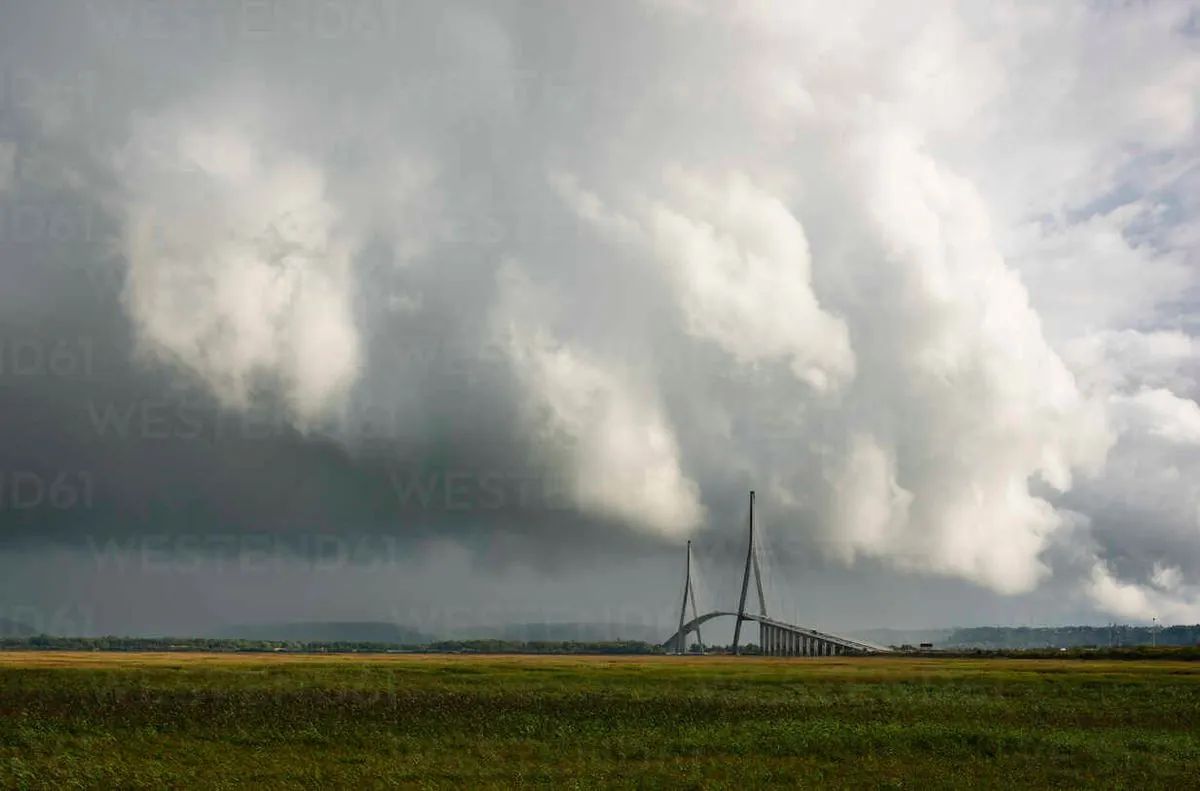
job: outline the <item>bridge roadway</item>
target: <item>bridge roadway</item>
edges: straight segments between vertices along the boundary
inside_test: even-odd
[[[769,656],[828,656],[848,654],[891,653],[892,649],[853,639],[793,625],[764,616],[747,612],[741,617],[760,624],[762,653]],[[715,611],[697,617],[685,624],[682,630],[684,638],[703,624],[718,617],[739,617],[737,612]],[[676,631],[663,645],[668,648],[677,647],[680,641],[680,632]]]

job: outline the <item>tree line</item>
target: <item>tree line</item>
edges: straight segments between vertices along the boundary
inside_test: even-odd
[[[27,637],[0,637],[0,650],[121,651],[265,652],[344,653],[362,652],[485,653],[550,654],[661,654],[665,652],[662,646],[641,641],[572,641],[538,642],[491,639],[446,641],[418,644],[407,644],[349,641],[326,641],[320,642],[210,638],[65,637],[38,635]]]

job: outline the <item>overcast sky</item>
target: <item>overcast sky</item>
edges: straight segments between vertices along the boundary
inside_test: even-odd
[[[431,0],[103,0],[0,2],[0,615],[55,632],[186,633],[233,623],[310,619],[391,620],[420,629],[502,620],[669,622],[677,611],[684,542],[693,538],[708,608],[735,606],[750,489],[755,490],[775,612],[824,629],[1124,621],[1200,622],[1200,136],[1200,3],[1188,2],[628,0],[600,3]]]

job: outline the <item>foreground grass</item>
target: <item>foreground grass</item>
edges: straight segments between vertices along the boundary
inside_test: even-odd
[[[557,788],[709,788],[777,785],[829,788],[1192,788],[1200,758],[1200,669],[1193,663],[1024,660],[868,659],[780,660],[721,658],[444,657],[36,654],[0,654],[0,788],[340,787],[482,788],[539,785]]]

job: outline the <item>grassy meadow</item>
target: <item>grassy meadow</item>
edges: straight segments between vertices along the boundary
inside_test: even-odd
[[[1195,788],[1200,758],[1200,664],[1192,662],[905,658],[766,659],[722,657],[661,657],[162,654],[0,652],[0,788],[581,788],[705,788],[781,786],[823,788]]]

